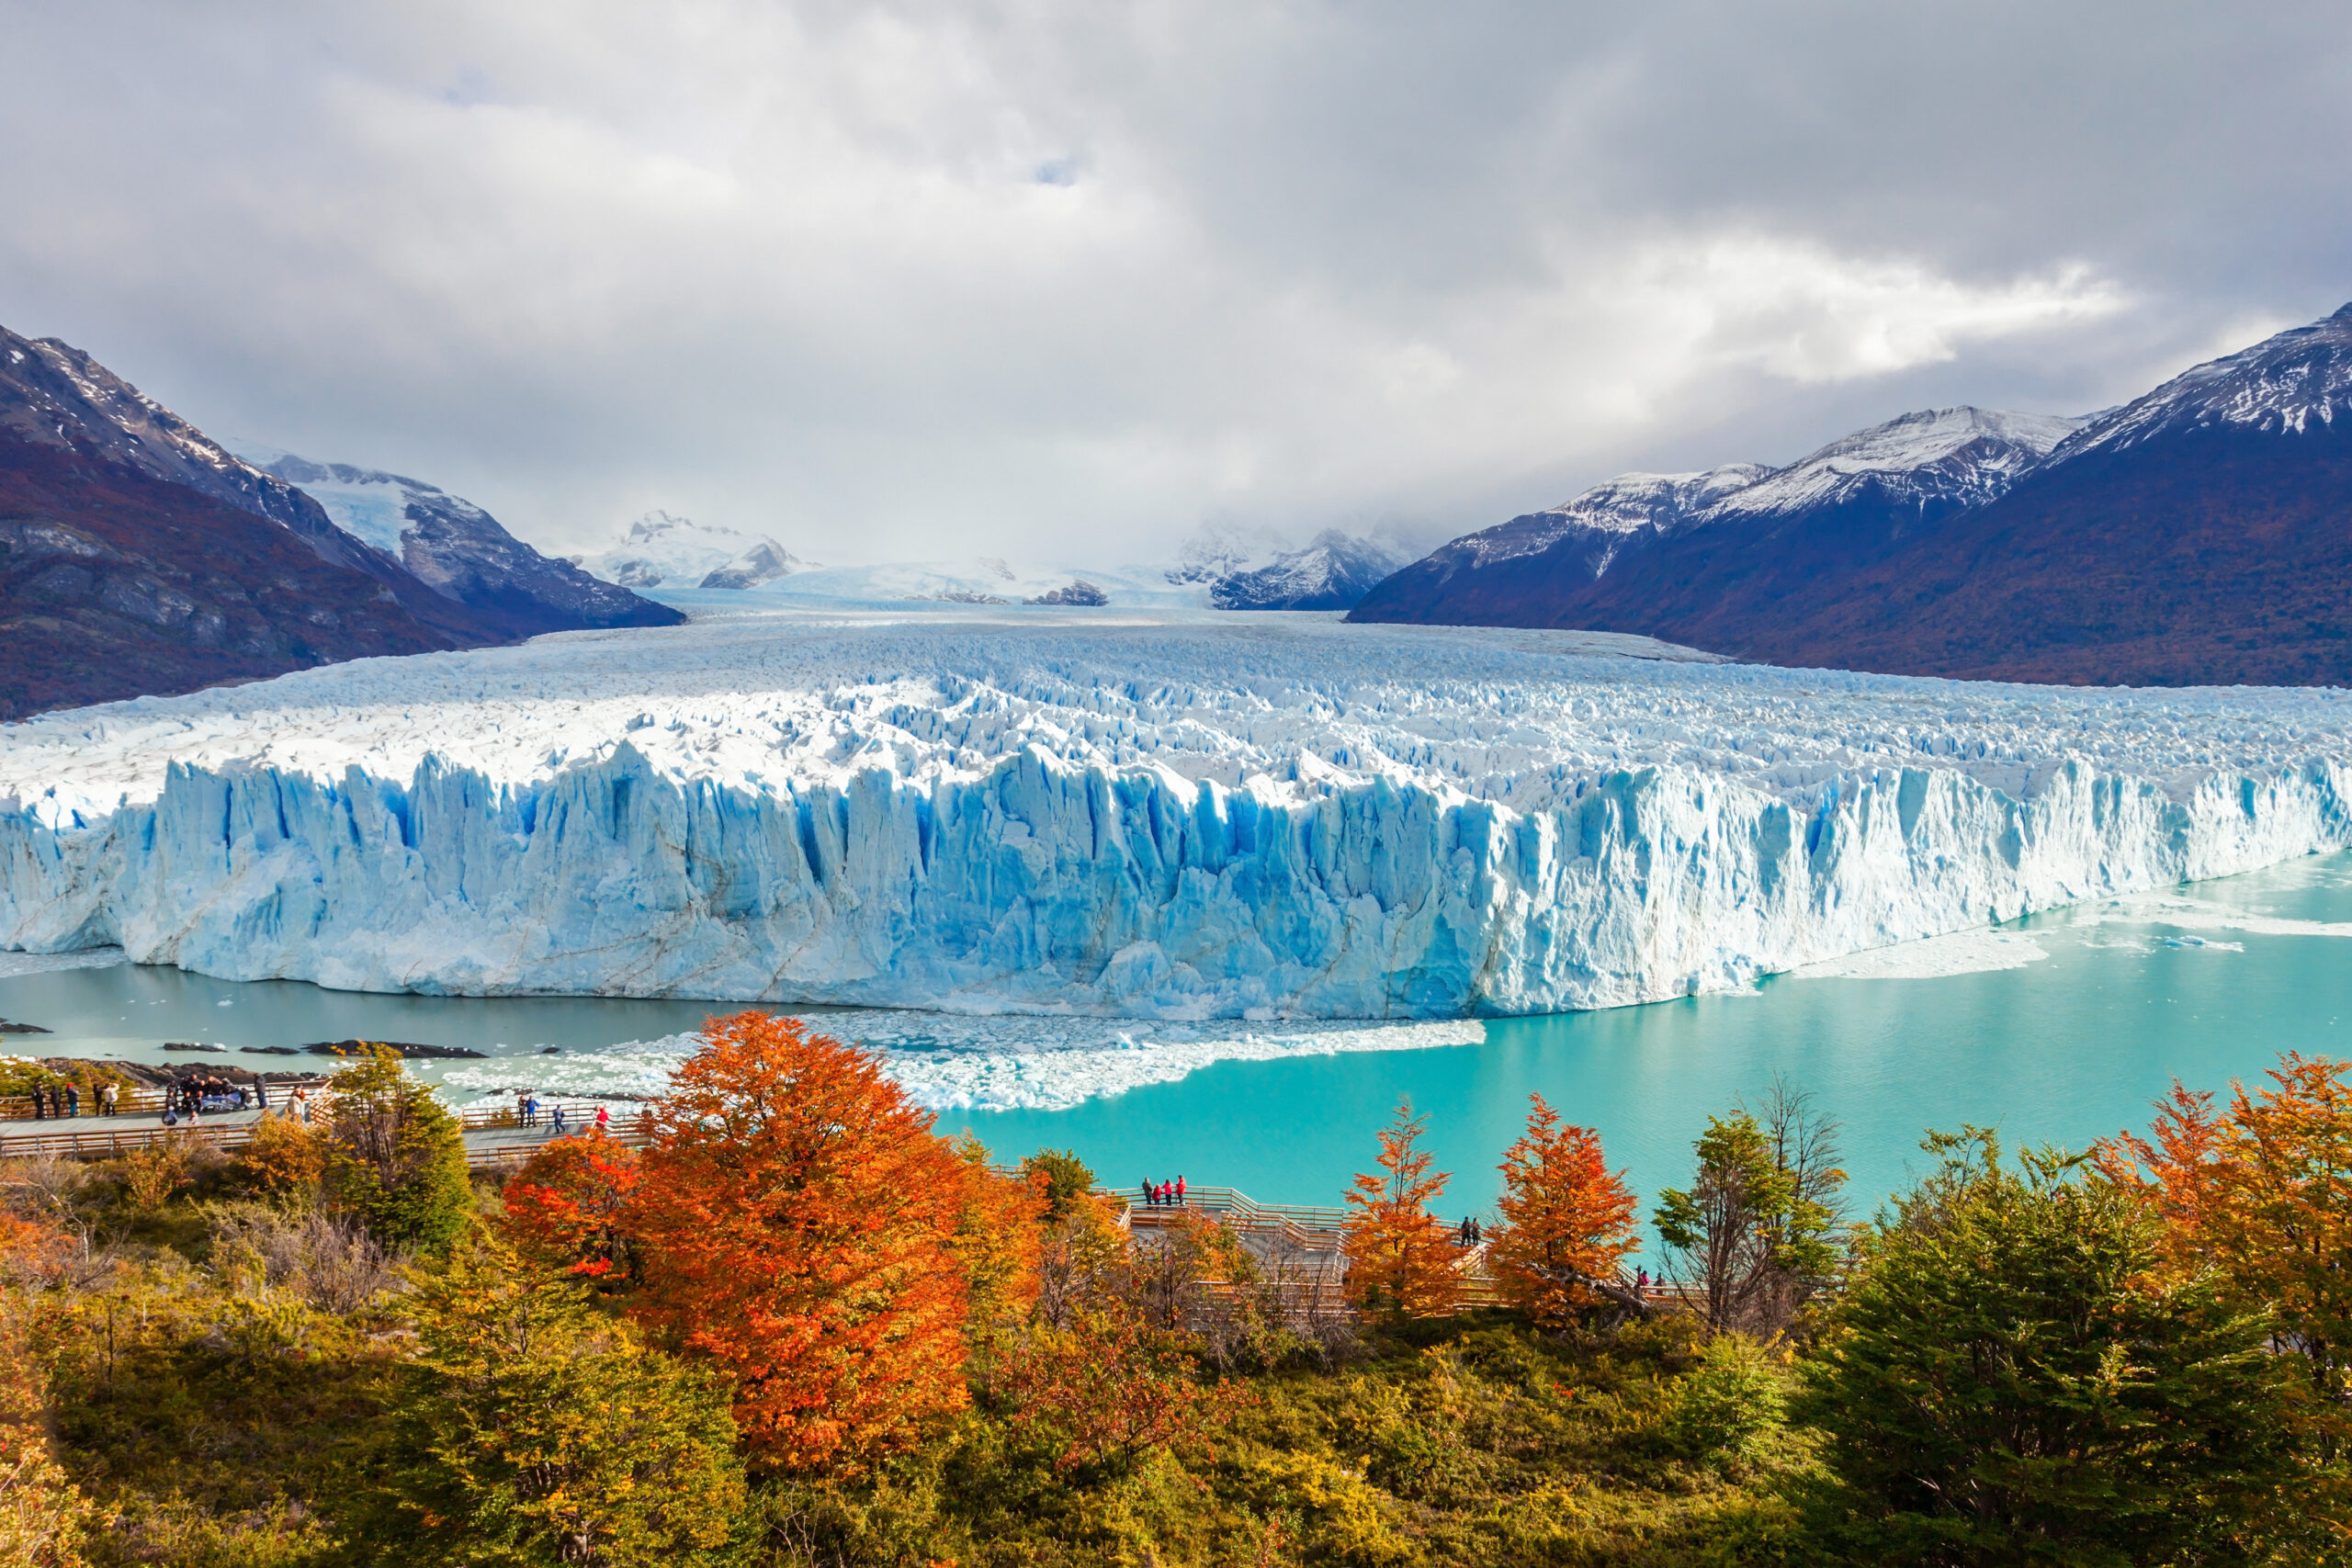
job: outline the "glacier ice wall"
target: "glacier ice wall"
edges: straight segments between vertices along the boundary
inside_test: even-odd
[[[86,710],[0,731],[0,946],[49,952],[119,942],[135,958],[222,976],[431,993],[547,992],[1169,1017],[1420,1018],[1604,1007],[1736,987],[1769,972],[2076,901],[2249,869],[2347,842],[2341,694],[2091,694],[1639,661],[1530,633],[1491,645],[1419,627],[1377,632],[1305,619],[1261,632],[1141,626],[733,623],[325,670],[232,692]]]

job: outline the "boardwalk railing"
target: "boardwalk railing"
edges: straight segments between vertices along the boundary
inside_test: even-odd
[[[125,1113],[66,1131],[0,1134],[0,1160],[52,1156],[86,1161],[119,1157],[142,1146],[173,1138],[198,1140],[225,1153],[239,1149],[251,1140],[260,1118],[231,1122],[216,1117],[167,1127],[153,1116]],[[520,1163],[550,1138],[555,1102],[543,1103],[535,1126],[524,1128],[511,1101],[469,1106],[455,1112],[463,1133],[481,1133],[511,1128],[522,1134],[518,1139],[486,1144],[468,1143],[468,1165],[492,1168]],[[599,1102],[562,1102],[566,1134],[582,1133],[593,1127]],[[607,1134],[624,1143],[641,1142],[640,1116],[614,1116]],[[312,1121],[322,1121],[331,1095],[311,1097]],[[283,1101],[270,1108],[273,1117],[286,1113]]]

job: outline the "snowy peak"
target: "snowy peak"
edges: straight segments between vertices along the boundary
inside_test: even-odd
[[[1835,505],[1873,491],[1885,501],[1899,502],[1943,502],[1975,507],[1997,499],[2082,423],[2062,416],[2018,413],[1961,406],[1906,413],[1883,423],[1847,435],[1724,498],[1700,520],[1707,522]]]
[[[1775,471],[1761,465],[1738,463],[1694,473],[1672,474],[1627,473],[1600,484],[1555,508],[1521,516],[1456,542],[1479,565],[1540,553],[1571,534],[1630,536],[1647,529],[1668,534],[1687,525],[1708,507]],[[1615,547],[1606,544],[1601,550],[1602,567]]]
[[[487,510],[429,483],[395,473],[339,463],[321,463],[275,449],[245,446],[242,455],[269,475],[296,486],[322,507],[335,527],[394,560],[437,594],[512,623],[510,630],[524,635],[556,630],[676,624],[678,615],[613,584],[599,581],[569,562],[548,558],[510,534]]]
[[[1327,528],[1302,549],[1279,554],[1270,565],[1256,570],[1230,574],[1213,581],[1210,590],[1211,604],[1222,610],[1351,610],[1378,583],[1406,563],[1408,557],[1384,543]]]
[[[83,450],[165,482],[178,484],[295,530],[328,560],[368,570],[367,563],[350,553],[318,509],[290,485],[260,471],[77,348],[53,338],[28,340],[0,327],[0,427],[37,445]]]
[[[633,589],[687,588],[749,589],[809,567],[772,536],[746,535],[720,525],[707,525],[655,508],[630,524],[615,545],[601,552],[572,558],[574,563],[601,580]]]
[[[1176,564],[1164,571],[1165,580],[1172,585],[1204,585],[1254,570],[1272,561],[1289,547],[1288,541],[1269,528],[1227,523],[1205,525],[1179,545]]]
[[[2263,433],[2298,434],[2332,425],[2338,416],[2352,411],[2352,303],[2329,317],[2278,334],[2236,354],[2193,367],[2133,401],[2100,416],[2055,453],[2053,461],[2068,461],[2093,450],[2122,450],[2161,434],[2178,434],[2199,429],[2233,427]]]

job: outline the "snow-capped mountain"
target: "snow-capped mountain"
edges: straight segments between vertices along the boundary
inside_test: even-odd
[[[571,562],[596,578],[630,589],[749,589],[809,568],[780,542],[767,536],[751,536],[719,525],[704,524],[656,508],[631,523],[615,545],[603,551],[571,558]]]
[[[2326,427],[2352,410],[2352,303],[2325,319],[2281,333],[2236,354],[2196,367],[2133,401],[2099,416],[2053,456],[2062,463],[2100,450],[2120,450],[2161,437],[2204,430],[2242,430],[2278,434],[2308,433],[2314,425]]]
[[[1670,534],[1688,526],[1715,503],[1776,471],[1763,466],[1741,463],[1688,474],[1629,473],[1598,485],[1557,507],[1528,514],[1455,541],[1445,549],[1457,550],[1475,566],[1543,553],[1566,537],[1583,541],[1590,576],[1600,576],[1631,537],[1645,533]]]
[[[1389,579],[1355,611],[1355,619],[1575,627],[1640,633],[1747,658],[1888,671],[2027,680],[2352,683],[2352,305],[2330,317],[2185,373],[2143,397],[2085,421],[1955,408],[1902,416],[1738,485],[1696,512],[1627,536],[1612,527],[1616,488],[1646,495],[1647,478],[1614,481],[1569,504],[1455,541]]]
[[[400,562],[426,585],[448,598],[511,623],[515,633],[679,624],[680,613],[594,578],[565,560],[548,558],[511,535],[486,510],[428,483],[401,475],[344,464],[322,464],[272,448],[246,446],[238,450],[254,466],[297,487],[320,503],[339,528]]]
[[[1729,491],[1696,515],[1701,525],[1844,504],[1867,498],[1881,505],[1966,508],[1986,504],[2002,495],[2083,423],[2079,419],[1959,407],[1912,412],[1835,441],[1784,468],[1762,472],[1754,481]]]
[[[480,646],[508,637],[498,620],[440,596],[398,561],[343,532],[310,496],[243,461],[82,352],[54,339],[29,340],[0,329],[0,718],[63,705],[183,691],[221,681],[248,681],[336,660]]]
[[[1219,576],[1209,583],[1211,604],[1220,610],[1345,610],[1354,608],[1374,587],[1408,559],[1405,553],[1383,543],[1329,529],[1319,534],[1304,548],[1280,553],[1267,567]]]
[[[2042,461],[2080,421],[1962,407],[1917,412],[1845,436],[1781,468],[1742,462],[1690,474],[1620,476],[1558,505],[1458,539],[1396,572],[1364,599],[1360,619],[1470,620],[1482,624],[1563,624],[1551,617],[1614,629],[1645,615],[1676,626],[1685,640],[1720,634],[1713,622],[1747,595],[1767,614],[1779,595],[1826,571],[1846,571],[1955,514],[1995,500]]]
[[[1179,545],[1174,564],[1166,568],[1162,574],[1168,583],[1180,586],[1204,585],[1265,566],[1291,547],[1288,540],[1275,530],[1259,525],[1227,522],[1204,525]]]
[[[64,447],[82,446],[105,460],[198,492],[291,530],[324,560],[384,579],[391,563],[360,547],[296,488],[254,468],[77,348],[55,339],[27,340],[0,327],[0,424],[28,441]]]

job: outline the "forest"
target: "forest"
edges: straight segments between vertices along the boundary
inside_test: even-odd
[[[2297,1564],[2352,1562],[2352,1064],[2288,1055],[2260,1084],[2174,1089],[2145,1126],[2081,1150],[2015,1148],[1974,1126],[1926,1133],[1928,1175],[1865,1214],[1848,1194],[1835,1126],[1792,1084],[1708,1117],[1680,1185],[1644,1213],[1594,1134],[1536,1098],[1522,1138],[1496,1155],[1503,1196],[1475,1242],[1441,1216],[1446,1187],[1409,1105],[1364,1135],[1365,1161],[1331,1256],[1232,1228],[1205,1208],[1136,1211],[1068,1154],[1001,1169],[977,1142],[944,1138],[874,1057],[779,1016],[719,1019],[630,1136],[551,1139],[512,1171],[469,1171],[455,1119],[387,1053],[356,1059],[311,1118],[274,1115],[233,1155],[176,1136],[106,1163],[20,1159],[0,1169],[0,1559],[50,1568],[520,1564],[961,1568],[1022,1564]]]

